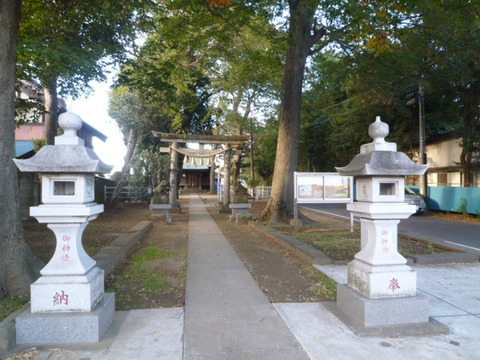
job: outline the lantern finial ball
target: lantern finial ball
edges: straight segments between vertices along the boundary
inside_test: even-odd
[[[376,121],[369,125],[368,132],[369,136],[374,140],[374,143],[381,143],[385,142],[384,138],[389,135],[389,127],[387,123],[382,122],[380,116],[376,116]]]
[[[59,115],[58,123],[61,128],[63,129],[65,134],[67,135],[67,134],[71,136],[76,136],[77,131],[81,129],[83,122],[81,118],[77,115],[71,112],[66,112]]]

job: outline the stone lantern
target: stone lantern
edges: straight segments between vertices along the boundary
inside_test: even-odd
[[[103,210],[103,205],[94,203],[94,173],[109,173],[112,167],[103,163],[91,149],[84,146],[84,141],[76,135],[82,124],[81,118],[74,114],[67,112],[59,115],[59,126],[64,130],[64,134],[55,138],[55,145],[44,146],[34,157],[26,160],[14,160],[20,170],[26,172],[39,172],[41,179],[41,205],[30,208],[30,214],[41,223],[46,223],[56,236],[56,248],[53,257],[41,271],[41,277],[31,285],[31,309],[17,318],[17,343],[50,343],[98,341],[106,330],[114,316],[114,294],[104,294],[104,271],[96,266],[96,262],[85,251],[82,244],[82,234],[89,222],[95,219]]]
[[[419,323],[428,323],[428,299],[416,295],[416,272],[407,264],[407,260],[397,251],[397,226],[401,219],[405,219],[416,212],[416,206],[404,203],[404,176],[424,174],[429,165],[414,164],[404,153],[398,151],[395,143],[386,142],[384,139],[389,133],[388,125],[378,118],[369,127],[368,132],[374,141],[361,146],[360,152],[347,166],[336,168],[338,173],[343,176],[353,176],[356,187],[356,202],[347,205],[347,209],[360,218],[361,228],[361,251],[356,254],[354,260],[348,264],[348,285],[339,285],[337,291],[337,308],[353,323],[362,327],[382,327],[386,325],[393,325]]]

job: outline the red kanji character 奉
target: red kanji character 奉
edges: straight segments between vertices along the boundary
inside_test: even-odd
[[[391,281],[390,279],[390,284],[388,288],[388,289],[392,290],[393,293],[396,289],[400,289],[401,288],[398,282],[398,279],[394,278],[393,277]]]

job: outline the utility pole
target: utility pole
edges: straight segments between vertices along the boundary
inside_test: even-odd
[[[418,98],[419,108],[419,159],[421,164],[426,164],[427,162],[426,152],[425,137],[425,100],[424,102],[425,94],[424,84],[421,81],[419,84]],[[423,196],[427,199],[428,193],[428,177],[426,171],[425,174],[420,177],[420,189]]]
[[[426,138],[425,123],[425,89],[423,83],[419,82],[418,88],[418,92],[413,93],[406,95],[407,105],[412,105],[418,102],[419,114],[419,164],[426,164],[427,162],[425,139]],[[427,172],[425,174],[420,176],[420,182],[419,186],[421,194],[428,200],[428,177]],[[427,205],[428,208],[428,202]]]
[[[253,128],[250,135],[250,143],[251,141],[250,150],[251,165],[250,169],[251,175],[251,181],[253,185],[255,181],[254,161],[254,141]]]

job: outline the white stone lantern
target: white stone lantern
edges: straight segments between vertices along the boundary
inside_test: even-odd
[[[404,203],[404,179],[406,175],[423,175],[429,166],[413,163],[404,153],[398,152],[396,144],[387,142],[383,139],[389,134],[388,125],[378,118],[369,127],[369,135],[373,138],[373,142],[361,146],[360,153],[345,167],[336,168],[341,176],[353,176],[356,186],[356,202],[347,205],[347,209],[360,218],[361,228],[361,250],[355,256],[354,260],[348,264],[348,286],[338,285],[337,296],[337,307],[355,323],[364,326],[378,326],[428,322],[428,300],[416,296],[416,272],[407,264],[407,260],[398,252],[397,241],[397,227],[401,219],[405,219],[416,212],[416,206]]]
[[[20,171],[39,173],[41,178],[42,204],[30,208],[30,214],[41,223],[46,223],[56,236],[56,248],[53,257],[41,271],[41,277],[31,285],[31,314],[88,313],[93,313],[100,301],[104,310],[112,314],[107,317],[113,317],[114,309],[114,294],[104,295],[104,271],[96,266],[96,262],[85,252],[82,243],[82,234],[89,222],[95,219],[103,210],[103,205],[94,203],[94,173],[108,173],[112,167],[103,163],[91,149],[84,146],[84,141],[76,135],[82,124],[81,118],[74,114],[68,112],[59,115],[59,126],[64,130],[64,134],[55,138],[55,145],[44,146],[34,157],[26,160],[14,160]],[[20,318],[20,336],[17,328],[17,337],[22,341],[22,320],[31,325],[26,325],[25,332],[35,333],[35,329],[30,329],[36,318],[27,316],[27,318]],[[62,324],[60,328],[65,330],[69,325],[73,328],[78,327],[78,320],[61,317],[58,321]],[[49,338],[37,333],[32,341],[38,343],[49,343]],[[80,336],[72,341],[89,341]],[[55,317],[50,317],[47,321],[55,321]],[[58,342],[58,337],[53,336],[52,339]]]

